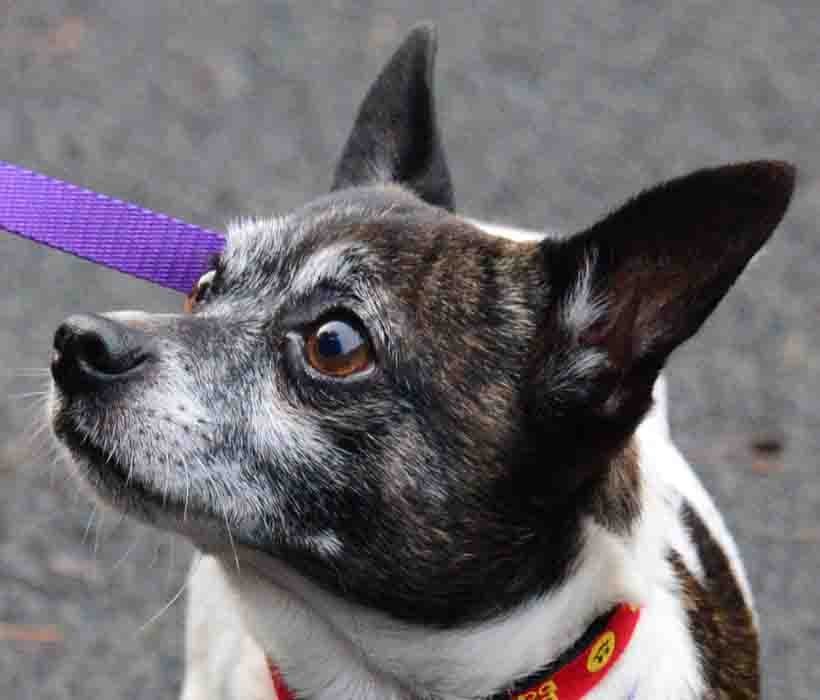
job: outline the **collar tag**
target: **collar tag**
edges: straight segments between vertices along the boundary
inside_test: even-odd
[[[629,644],[640,616],[640,608],[625,603],[619,605],[611,617],[605,628],[585,650],[551,676],[538,682],[522,692],[509,692],[509,700],[578,700],[583,697],[609,673]]]
[[[0,161],[0,229],[177,291],[188,293],[202,274],[208,270],[213,255],[221,251],[224,246],[224,236],[174,218]]]

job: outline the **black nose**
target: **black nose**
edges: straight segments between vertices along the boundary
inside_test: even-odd
[[[139,374],[152,354],[150,338],[147,334],[118,322],[96,315],[76,315],[68,318],[58,328],[54,337],[54,352],[51,365],[52,375],[60,388],[68,393],[92,390]]]

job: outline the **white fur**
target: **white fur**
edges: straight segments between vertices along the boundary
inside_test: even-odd
[[[668,425],[664,431],[663,424],[649,423],[645,420],[638,429],[638,436],[644,452],[652,455],[659,465],[656,472],[659,482],[663,484],[673,499],[670,503],[674,508],[683,498],[693,508],[717,542],[724,549],[735,577],[740,587],[747,605],[754,611],[754,603],[750,585],[735,542],[715,504],[689,464],[669,438]],[[696,557],[693,550],[688,561],[686,547],[679,541],[679,550],[688,566],[690,560]],[[695,573],[699,572],[699,567],[689,566]],[[688,534],[684,533],[681,538],[689,542]]]
[[[632,697],[636,700],[699,698],[704,682],[676,582],[665,555],[673,547],[698,578],[704,574],[697,552],[679,518],[681,499],[686,498],[725,548],[750,603],[751,596],[735,546],[708,494],[670,441],[665,402],[665,386],[661,379],[655,390],[656,404],[638,430],[636,441],[640,457],[642,514],[632,534],[621,538],[588,521],[582,558],[570,581],[548,595],[530,601],[503,617],[472,627],[441,631],[401,623],[375,611],[356,607],[320,589],[281,564],[257,554],[244,552],[241,573],[207,556],[191,575],[187,671],[183,700],[273,697],[269,678],[259,670],[265,653],[278,663],[293,690],[319,700],[402,698],[434,694],[452,700],[487,696],[556,657],[594,618],[620,600],[642,605],[644,610],[630,646],[608,675],[588,696],[594,700]],[[231,678],[245,648],[249,656],[247,682],[261,686],[233,688]],[[481,224],[490,234],[533,240],[540,235]],[[219,612],[218,624],[197,613],[199,609]]]
[[[283,218],[245,218],[234,221],[228,227],[226,246],[222,255],[226,263],[233,265],[238,269],[247,269],[247,263],[257,251],[264,250],[272,254],[283,249],[285,244],[283,233],[285,227]]]
[[[371,678],[355,682],[360,691],[354,697],[372,697],[363,691],[373,687],[373,698],[405,688],[420,696],[430,693],[446,698],[482,697],[503,688],[510,678],[525,676],[564,649],[567,640],[579,636],[591,619],[622,599],[644,602],[649,592],[625,559],[625,545],[590,523],[585,551],[572,585],[564,586],[549,596],[531,601],[506,617],[469,628],[441,631],[397,622],[371,610],[362,609],[334,598],[279,564],[265,565],[265,579],[230,574],[246,609],[246,622],[262,644],[283,616],[270,606],[270,576],[274,577],[288,615],[293,616],[294,608],[304,607],[303,620],[314,615],[336,643],[326,640],[328,655],[347,668],[354,667],[358,658]],[[284,643],[276,634],[277,644],[285,650],[280,662],[296,691],[315,698],[330,698],[324,680],[304,659],[315,655],[316,630],[309,630],[306,646],[293,642],[301,636],[290,627]]]
[[[472,223],[491,235],[495,236],[523,242],[530,241],[538,241],[548,236],[548,233],[522,229],[494,223],[490,223],[475,219],[468,219]]]
[[[201,462],[201,454],[210,447],[205,433],[214,425],[208,407],[197,392],[195,382],[189,373],[175,370],[185,361],[179,357],[179,349],[166,340],[162,348],[165,369],[161,381],[145,386],[139,395],[133,397],[128,413],[118,414],[112,410],[104,423],[77,418],[94,443],[121,460],[150,487],[167,494],[183,494],[186,513],[190,502],[193,512],[197,503],[218,503],[226,524],[252,529],[282,509],[270,491],[248,488],[246,476],[238,463],[217,472]],[[250,418],[249,443],[261,454],[276,452],[283,457],[283,465],[305,462],[305,455],[333,457],[313,422],[293,409],[272,380],[269,384],[259,383],[246,395]],[[137,311],[117,311],[104,314],[108,318],[139,328],[151,329],[176,320],[179,316],[172,314],[149,314]],[[130,415],[138,417],[148,411],[162,420],[163,440],[157,440],[139,430],[140,421],[129,420]],[[332,534],[317,537],[311,545],[326,552],[340,546]],[[57,401],[52,399],[52,411],[56,409]],[[111,422],[117,422],[117,429],[112,431]]]
[[[571,290],[562,312],[563,321],[567,328],[577,334],[588,327],[601,317],[605,309],[605,301],[603,297],[596,296],[593,288],[594,270],[596,263],[595,255],[585,259],[574,285]]]
[[[634,535],[624,540],[588,522],[587,541],[581,564],[569,583],[548,596],[531,601],[503,618],[465,629],[437,631],[397,622],[371,610],[360,609],[327,593],[278,563],[258,562],[259,575],[245,565],[240,575],[227,566],[220,572],[215,561],[203,574],[229,581],[238,594],[239,608],[233,621],[236,628],[245,629],[280,666],[294,691],[322,700],[339,697],[369,699],[431,694],[451,699],[487,696],[503,688],[513,678],[525,675],[561,653],[569,640],[579,637],[591,619],[621,600],[643,605],[641,620],[629,649],[591,698],[621,698],[637,687],[636,699],[697,697],[702,687],[693,640],[686,626],[685,613],[665,553],[672,537],[678,540],[676,501],[667,481],[657,475],[666,457],[642,460],[644,513]],[[189,678],[198,671],[192,666]]]
[[[271,683],[264,652],[238,622],[239,617],[237,601],[223,574],[220,563],[212,557],[203,556],[195,560],[189,577],[186,638],[187,672],[180,700],[200,700],[204,698],[241,698],[245,700],[272,700]]]
[[[289,295],[296,297],[308,293],[322,281],[329,280],[343,279],[351,270],[350,254],[355,254],[359,246],[355,243],[343,242],[333,244],[322,248],[311,256],[300,266],[293,279],[288,285]]]

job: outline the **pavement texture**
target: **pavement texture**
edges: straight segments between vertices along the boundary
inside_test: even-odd
[[[801,170],[798,194],[779,232],[697,337],[676,354],[669,370],[673,433],[719,503],[745,554],[764,629],[765,683],[768,698],[816,700],[820,686],[820,267],[820,82],[817,75],[820,3],[746,0],[662,3],[609,0],[462,3],[461,10],[433,0],[275,3],[252,0],[137,2],[130,0],[0,1],[0,157],[212,228],[240,215],[282,212],[324,191],[359,99],[383,62],[413,22],[432,18],[439,26],[438,100],[460,208],[487,219],[569,231],[581,228],[642,187],[701,166],[766,156],[794,160]],[[179,296],[8,236],[0,235],[0,698],[113,698],[149,700],[174,697],[180,685],[183,607],[179,602],[150,623],[181,586],[190,550],[184,542],[95,509],[61,464],[54,464],[35,391],[43,389],[53,329],[68,313],[134,307],[158,311],[179,308]]]

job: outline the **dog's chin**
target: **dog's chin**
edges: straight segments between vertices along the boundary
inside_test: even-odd
[[[57,407],[51,411],[53,433],[69,453],[78,477],[104,504],[157,528],[174,531],[189,538],[202,548],[212,550],[223,549],[227,543],[225,525],[218,514],[209,513],[186,495],[181,496],[159,489],[141,477],[138,469],[129,469],[115,452],[106,451],[62,409]]]

